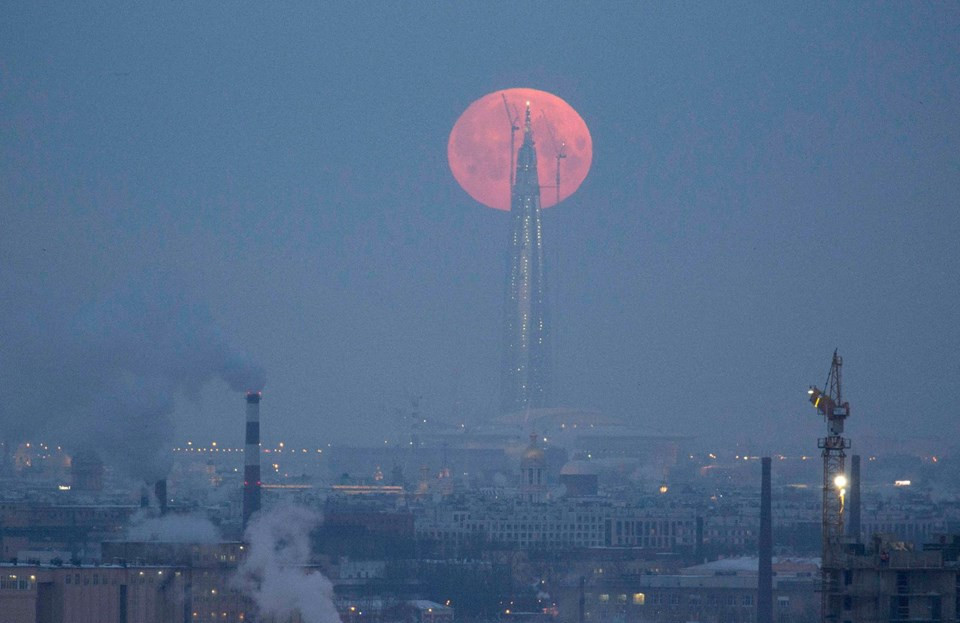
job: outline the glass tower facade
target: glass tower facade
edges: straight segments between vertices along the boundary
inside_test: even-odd
[[[518,151],[515,182],[511,192],[511,228],[505,301],[502,369],[500,395],[501,401],[501,412],[505,413],[548,406],[551,370],[548,316],[542,235],[540,192],[537,168],[537,162],[528,104],[526,109],[523,142]]]

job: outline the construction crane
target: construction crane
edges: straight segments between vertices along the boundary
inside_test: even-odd
[[[566,144],[563,140],[558,144],[552,126],[547,119],[545,113],[541,112],[543,119],[548,130],[555,153],[556,165],[555,187],[556,191],[556,205],[560,204],[560,160],[566,158]]]
[[[516,155],[515,144],[515,133],[520,130],[519,121],[520,116],[515,107],[512,115],[505,94],[501,92],[504,108],[511,127],[510,142],[510,181],[511,201],[512,203],[512,193],[515,182],[515,159]]]
[[[827,425],[827,436],[818,440],[818,447],[822,450],[823,464],[822,505],[822,550],[821,573],[822,579],[821,596],[823,617],[835,610],[829,606],[831,597],[836,595],[839,588],[841,556],[844,531],[844,503],[848,485],[848,480],[845,470],[845,450],[851,447],[850,439],[843,437],[845,420],[850,416],[849,403],[842,400],[842,359],[835,350],[827,379],[822,390],[814,385],[808,389],[809,401],[823,417]]]

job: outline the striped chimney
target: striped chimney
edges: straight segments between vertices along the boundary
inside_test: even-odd
[[[260,454],[260,427],[259,416],[261,393],[251,391],[246,394],[246,424],[244,456],[245,460],[242,517],[242,525],[245,530],[251,516],[260,509],[261,499]]]

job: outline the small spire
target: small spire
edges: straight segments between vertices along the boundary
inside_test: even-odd
[[[525,145],[533,143],[533,126],[530,120],[530,102],[527,100],[527,110],[523,116],[523,144]]]

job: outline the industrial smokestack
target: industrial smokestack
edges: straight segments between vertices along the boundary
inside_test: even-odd
[[[758,623],[773,623],[772,610],[772,519],[771,496],[771,457],[762,457],[762,464],[761,501],[759,543],[758,588],[757,619]]]
[[[704,561],[704,520],[702,516],[696,516],[695,551],[696,564],[702,564]]]
[[[157,481],[154,486],[154,492],[158,502],[160,515],[162,516],[167,514],[168,507],[167,486],[167,481],[165,478]]]
[[[848,536],[853,538],[854,542],[859,543],[861,538],[861,455],[853,455],[852,459],[849,486],[850,484],[849,509],[849,521],[847,524]]]
[[[578,611],[578,623],[585,623],[585,576],[581,576],[579,580],[579,588]]]
[[[250,392],[246,393],[246,415],[244,485],[243,493],[242,524],[245,530],[251,516],[260,509],[261,497],[260,458],[260,432],[259,411],[261,396],[260,392]]]

